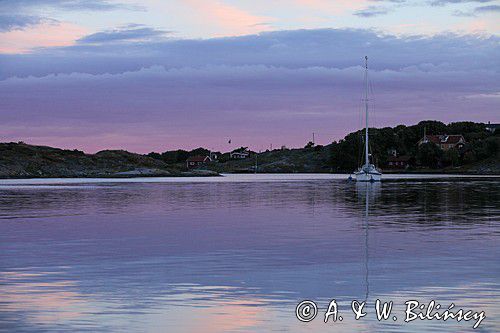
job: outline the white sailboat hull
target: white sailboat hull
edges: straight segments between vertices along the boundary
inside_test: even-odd
[[[376,182],[381,181],[382,176],[381,173],[377,172],[370,172],[360,171],[355,173],[356,181],[359,182]]]

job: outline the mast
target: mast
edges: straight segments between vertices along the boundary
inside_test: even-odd
[[[368,137],[368,126],[369,128],[368,121],[368,58],[369,57],[365,56],[365,166],[369,166],[369,158]]]

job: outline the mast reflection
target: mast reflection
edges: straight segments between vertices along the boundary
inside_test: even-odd
[[[365,252],[364,257],[365,279],[365,301],[368,301],[370,289],[369,276],[369,228],[370,226],[369,221],[369,217],[370,201],[373,203],[381,191],[381,184],[376,182],[356,182],[356,190],[358,197],[359,202],[363,203],[364,200],[364,217],[363,221],[364,237],[365,245],[364,243]]]

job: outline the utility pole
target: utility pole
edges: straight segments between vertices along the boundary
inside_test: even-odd
[[[314,146],[315,144],[315,134],[313,131],[312,136],[312,142]]]
[[[255,168],[254,173],[257,174],[258,164],[258,153],[256,153],[255,156]],[[260,149],[259,152],[260,154]]]

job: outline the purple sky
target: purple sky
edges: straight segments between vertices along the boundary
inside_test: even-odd
[[[446,122],[466,120],[499,122],[500,96],[500,39],[493,28],[480,33],[457,31],[423,33],[416,28],[415,34],[358,26],[357,20],[366,20],[358,7],[352,7],[353,27],[341,26],[301,29],[296,25],[288,30],[268,26],[260,31],[235,30],[234,37],[229,33],[188,34],[184,37],[172,37],[168,27],[153,27],[142,24],[126,24],[110,29],[45,31],[44,37],[55,37],[43,45],[29,44],[26,31],[34,26],[43,30],[48,18],[24,15],[0,16],[0,29],[11,44],[0,45],[0,141],[21,141],[94,152],[103,149],[124,149],[143,153],[178,148],[190,149],[201,146],[224,151],[240,146],[249,146],[256,150],[285,145],[291,147],[303,146],[315,131],[317,143],[326,144],[362,127],[360,119],[364,55],[370,56],[374,126],[393,126],[401,123],[412,124],[425,119],[436,119]],[[81,31],[70,43],[62,42],[65,31]],[[80,2],[43,0],[52,6]],[[93,11],[110,11],[109,7],[96,7]],[[22,41],[31,49],[18,48]],[[96,0],[95,6],[110,3]],[[20,4],[30,5],[30,1],[24,0]]]

